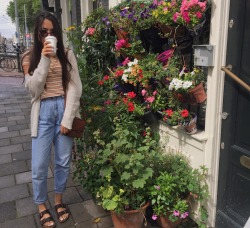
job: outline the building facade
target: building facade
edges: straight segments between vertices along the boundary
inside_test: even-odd
[[[244,83],[250,84],[250,74],[249,59],[247,55],[250,51],[250,26],[248,22],[250,13],[250,0],[211,0],[212,7],[210,29],[209,41],[208,45],[212,47],[212,63],[208,66],[207,85],[207,97],[205,113],[205,129],[193,135],[188,135],[179,130],[163,124],[159,126],[160,133],[168,136],[168,149],[173,150],[179,150],[186,154],[190,157],[193,167],[198,167],[203,164],[209,168],[209,181],[210,200],[208,204],[209,214],[209,227],[223,228],[228,227],[244,227],[250,216],[250,199],[249,195],[250,189],[250,134],[247,132],[250,127],[250,103],[248,87]],[[110,8],[118,4],[119,0],[94,1],[92,0],[60,0],[62,28],[66,28],[74,24],[78,24],[85,19],[88,14],[99,4]],[[236,75],[239,79],[231,79]],[[229,77],[230,72],[235,73]],[[52,5],[56,2],[51,1]]]

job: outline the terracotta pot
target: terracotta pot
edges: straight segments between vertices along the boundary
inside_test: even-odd
[[[203,83],[202,82],[199,84],[194,88],[189,90],[189,100],[188,102],[193,105],[195,104],[204,102],[206,100],[207,96],[203,86]]]
[[[177,37],[185,35],[187,32],[187,31],[186,27],[182,26],[180,26],[174,27],[163,24],[158,24],[158,26],[161,31],[164,35],[166,37],[173,38],[177,38]]]
[[[169,213],[168,211],[166,216],[158,216],[156,222],[157,220],[157,224],[161,227],[166,228],[174,228],[180,225],[182,220],[182,219],[179,218],[177,221],[173,222],[169,220],[170,211]]]
[[[122,29],[115,29],[115,32],[119,40],[120,39],[124,39],[128,38],[127,35],[129,33],[126,32]]]
[[[197,131],[197,115],[195,113],[191,113],[192,117],[192,119],[190,121],[186,122],[185,122],[181,124],[187,134],[195,134]]]
[[[111,214],[112,219],[114,226],[114,228],[141,228],[143,223],[143,221],[145,218],[145,211],[148,206],[149,206],[149,202],[143,206],[140,210],[135,210],[125,211],[124,213],[120,214],[116,214],[116,213],[112,211]]]

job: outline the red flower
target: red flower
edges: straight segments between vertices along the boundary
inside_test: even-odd
[[[108,100],[103,103],[106,105],[110,105],[112,103],[111,100]]]
[[[131,102],[129,102],[128,105],[128,110],[129,112],[133,112],[135,109],[134,104]]]
[[[103,78],[103,80],[107,81],[108,79],[109,81],[109,76],[107,75],[106,74]]]
[[[136,92],[135,94],[132,90],[132,92],[128,92],[127,95],[129,98],[135,98],[136,96]]]
[[[122,76],[123,74],[123,70],[118,70],[115,72],[115,76],[118,77]]]
[[[188,110],[185,109],[181,111],[181,115],[184,119],[185,118],[189,116],[189,114]]]
[[[98,86],[99,84],[100,86],[104,84],[104,81],[103,80],[99,80],[98,82]]]
[[[124,100],[123,101],[125,104],[128,103],[128,98],[126,97],[122,99]]]
[[[173,113],[174,112],[170,109],[164,111],[166,112],[168,117],[171,117]]]

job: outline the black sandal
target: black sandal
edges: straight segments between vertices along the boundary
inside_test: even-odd
[[[52,228],[56,227],[56,224],[51,215],[48,209],[45,210],[41,212],[39,212],[40,221],[40,225],[41,224],[43,228]],[[41,219],[45,214],[49,214],[50,216],[41,220]],[[48,222],[53,222],[53,224],[51,225],[43,225]]]
[[[67,221],[69,219],[70,215],[69,210],[68,210],[66,205],[62,203],[60,204],[55,205],[55,207],[54,207],[56,212],[59,223],[63,223]],[[64,219],[62,220],[60,219],[62,215],[65,215],[63,214],[68,214],[68,216]],[[65,210],[58,212],[58,211],[59,208],[63,208]]]

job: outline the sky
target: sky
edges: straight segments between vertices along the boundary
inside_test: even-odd
[[[8,3],[12,0],[0,0],[0,31],[1,35],[6,37],[7,38],[12,38],[12,37],[15,33],[16,30],[15,25],[16,24],[12,24],[10,17],[9,18],[6,12],[7,8],[7,6],[10,4]]]

